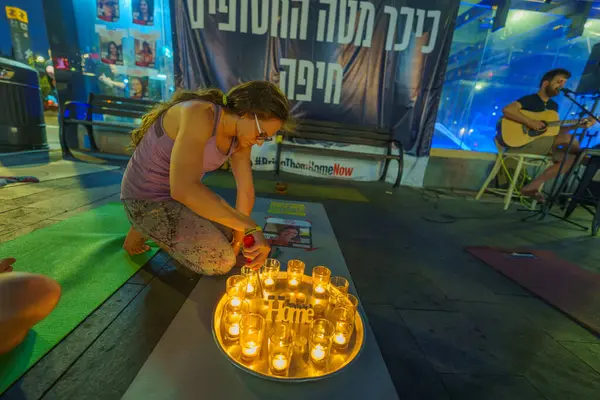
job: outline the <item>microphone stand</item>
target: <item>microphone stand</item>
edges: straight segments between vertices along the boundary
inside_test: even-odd
[[[548,214],[585,230],[589,229],[582,225],[558,215],[551,213],[550,211],[561,191],[570,177],[576,164],[575,162],[571,165],[570,169],[561,180],[561,174],[568,158],[576,135],[573,133],[566,148],[564,151],[564,156],[561,161],[556,177],[551,188],[547,199],[542,206],[541,209],[522,219],[522,221],[526,221],[531,218],[538,216],[538,220],[543,220]],[[562,93],[582,111],[581,116],[589,116],[596,121],[600,123],[600,121],[591,111],[587,109],[572,96],[573,92],[568,89],[561,89]],[[599,98],[597,94],[594,103],[594,112]]]

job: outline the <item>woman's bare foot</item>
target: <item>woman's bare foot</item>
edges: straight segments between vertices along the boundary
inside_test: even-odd
[[[539,203],[544,203],[545,199],[544,195],[540,192],[539,188],[535,188],[531,189],[524,187],[521,191],[522,196],[534,199]]]
[[[150,247],[146,243],[146,238],[142,234],[131,227],[126,238],[124,243],[123,248],[129,255],[138,255],[150,250]]]
[[[16,261],[16,258],[6,258],[0,260],[0,273],[10,272],[13,271],[12,263],[13,265]]]

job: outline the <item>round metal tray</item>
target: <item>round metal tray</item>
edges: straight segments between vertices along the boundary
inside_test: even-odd
[[[241,347],[238,341],[232,343],[226,341],[221,333],[221,317],[224,307],[228,300],[226,292],[220,299],[213,314],[212,325],[213,336],[220,350],[234,365],[253,375],[272,380],[296,382],[322,379],[337,373],[349,365],[352,361],[356,359],[362,349],[365,338],[364,326],[360,313],[356,312],[353,333],[348,346],[345,350],[332,350],[326,364],[320,367],[316,366],[308,359],[308,342],[304,353],[294,352],[287,377],[270,373],[268,366],[268,339],[269,333],[277,322],[267,321],[264,337],[259,356],[252,363],[241,360]],[[312,280],[310,276],[304,275],[303,281],[298,290],[290,291],[287,286],[286,272],[280,272],[277,284],[277,291],[268,295],[281,296],[291,299],[303,298],[306,304],[310,304],[319,311],[315,313],[315,318],[326,318],[331,311],[328,299],[315,299],[311,297],[312,285]],[[263,299],[257,298],[256,302],[250,307],[253,311],[264,316],[267,312],[267,303]],[[305,337],[307,343],[310,324],[294,324],[296,337]],[[338,291],[334,287],[328,290]]]

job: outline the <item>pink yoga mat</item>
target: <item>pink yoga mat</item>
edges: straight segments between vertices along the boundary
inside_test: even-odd
[[[577,265],[561,259],[551,251],[541,250],[513,250],[488,247],[467,247],[467,251],[490,266],[570,316],[598,334],[600,334],[600,275],[582,268]],[[510,256],[512,252],[532,254],[536,257],[518,257]]]

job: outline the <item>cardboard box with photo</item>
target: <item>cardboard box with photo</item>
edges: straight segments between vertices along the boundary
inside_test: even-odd
[[[263,231],[266,239],[273,246],[286,247],[303,248],[308,249],[312,248],[312,240],[311,223],[307,221],[284,219],[269,217],[266,221]]]

